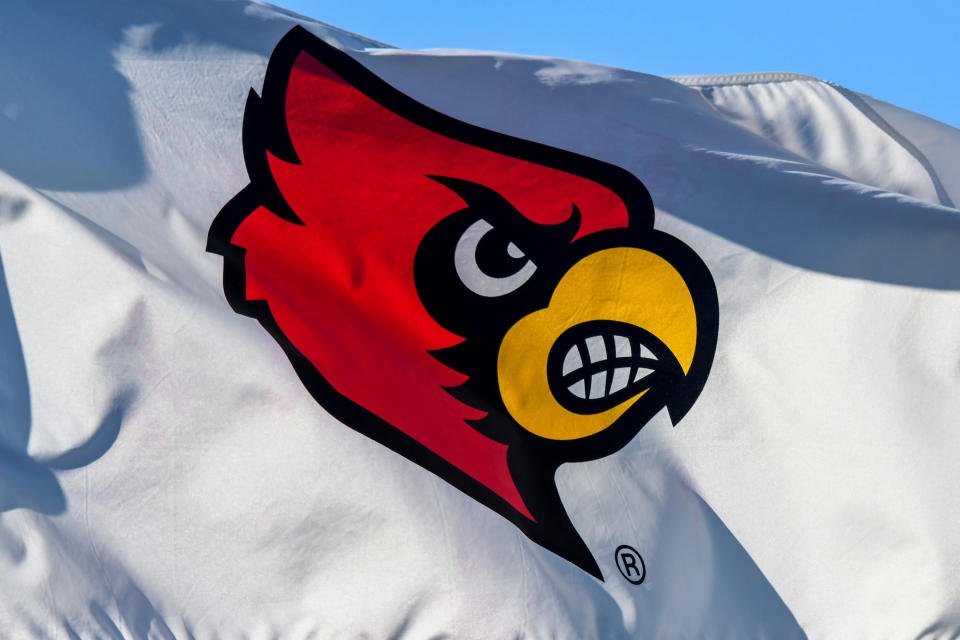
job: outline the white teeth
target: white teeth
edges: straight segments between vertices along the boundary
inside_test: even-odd
[[[623,336],[616,335],[614,336],[615,350],[615,354],[617,358],[625,358],[631,356],[631,348],[629,339]]]
[[[562,374],[565,376],[583,366],[579,348],[575,344],[567,353],[564,359],[562,370]]]
[[[582,399],[586,399],[585,380],[581,380],[568,387],[568,390],[575,396]]]
[[[569,393],[582,400],[596,400],[619,393],[653,373],[655,369],[642,366],[615,366],[622,364],[636,364],[638,358],[657,360],[652,350],[637,340],[634,345],[629,338],[621,335],[595,335],[586,338],[570,347],[564,357],[562,365],[562,376],[568,380],[576,375],[577,381],[567,386]],[[605,363],[599,366],[587,367],[588,364]],[[612,339],[609,351],[606,343]],[[595,373],[588,373],[591,368]],[[603,366],[601,371],[595,370]]]
[[[614,370],[610,386],[609,393],[614,393],[626,387],[629,382],[630,376],[630,367],[619,367]]]
[[[606,385],[607,371],[602,371],[591,375],[589,399],[598,399],[604,397],[606,394]]]
[[[607,355],[604,341],[602,336],[591,336],[585,340],[589,356],[591,363],[599,362],[606,359]]]
[[[636,382],[646,377],[655,371],[645,367],[638,367],[634,377],[633,381]]]

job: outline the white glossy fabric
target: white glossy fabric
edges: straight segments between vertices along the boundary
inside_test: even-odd
[[[923,164],[835,88],[817,81],[677,81],[579,62],[464,51],[363,50],[377,44],[258,3],[181,0],[81,3],[11,1],[0,5],[0,295],[0,635],[15,637],[375,638],[898,637],[960,633],[960,482],[960,212],[942,203]],[[204,251],[209,224],[222,205],[248,182],[239,139],[246,94],[261,87],[267,57],[280,36],[297,23],[349,50],[384,79],[433,108],[475,124],[579,152],[626,168],[645,182],[657,207],[657,225],[690,245],[710,267],[720,295],[720,333],[714,369],[697,404],[675,429],[661,414],[621,451],[598,461],[562,466],[557,477],[563,502],[605,574],[602,583],[526,539],[513,525],[434,476],[334,420],[307,394],[278,345],[254,320],[232,312],[222,295],[221,258]],[[958,132],[941,124],[882,106],[876,108],[927,154],[956,202]],[[638,587],[620,578],[612,554],[623,543],[643,553],[648,578]]]

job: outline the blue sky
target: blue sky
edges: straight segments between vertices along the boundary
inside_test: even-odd
[[[819,77],[960,127],[960,90],[957,79],[960,65],[960,2],[940,0],[889,1],[840,0],[712,2],[593,0],[458,0],[451,2],[420,0],[279,0],[278,4],[339,27],[404,48],[458,47],[573,58],[662,75],[682,75],[771,71],[790,71]]]

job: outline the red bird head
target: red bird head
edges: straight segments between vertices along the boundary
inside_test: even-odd
[[[513,522],[533,540],[600,578],[601,570],[566,516],[552,477],[560,463],[602,457],[622,447],[655,413],[666,407],[675,422],[690,408],[707,378],[717,339],[717,299],[714,284],[703,262],[678,239],[653,229],[653,205],[642,183],[625,170],[590,158],[469,125],[432,110],[392,88],[352,58],[297,27],[278,44],[269,64],[261,98],[251,91],[244,118],[243,143],[250,184],[225,206],[211,226],[208,250],[224,256],[224,289],[234,310],[258,319],[283,348],[310,394],[336,418],[436,474]]]

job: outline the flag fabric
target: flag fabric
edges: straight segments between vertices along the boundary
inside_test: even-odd
[[[960,633],[960,490],[954,478],[960,433],[960,131],[827,81],[786,73],[666,78],[575,61],[463,50],[406,51],[256,2],[34,3],[11,0],[0,15],[0,638],[310,638],[951,637]]]

